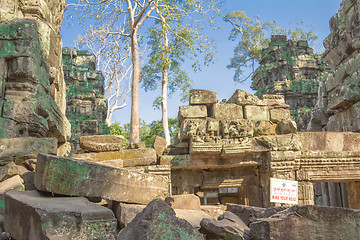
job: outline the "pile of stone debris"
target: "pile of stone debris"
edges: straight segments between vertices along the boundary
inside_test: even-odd
[[[225,212],[225,206],[201,206],[198,196],[190,194],[170,196],[170,165],[160,165],[158,160],[167,145],[160,137],[155,140],[152,148],[137,147],[133,149],[117,149],[123,139],[119,136],[87,136],[80,139],[81,145],[87,152],[67,158],[43,153],[38,154],[36,159],[30,159],[31,155],[26,154],[4,158],[12,162],[1,166],[1,177],[8,179],[0,183],[2,197],[1,212],[2,219],[1,226],[5,232],[4,239],[137,239],[290,239],[356,239],[360,234],[360,211],[343,208],[336,208],[313,206],[303,206],[263,208],[251,207],[233,204],[227,204]],[[31,146],[38,144],[37,151],[49,150],[51,139],[18,138],[17,146],[31,142]],[[7,139],[1,139],[2,155],[10,153],[15,139],[11,139],[12,145],[6,144]],[[19,166],[20,162],[29,169],[35,171],[26,171],[25,167]],[[54,141],[54,150],[56,149],[56,141]]]

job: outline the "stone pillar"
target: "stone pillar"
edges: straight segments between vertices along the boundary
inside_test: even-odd
[[[306,181],[299,181],[298,184],[298,193],[299,205],[314,205],[314,192],[313,183]]]
[[[356,209],[360,209],[360,200],[359,202],[360,196],[360,181],[353,181],[355,182],[351,182],[347,183],[348,193],[349,207],[352,208]]]

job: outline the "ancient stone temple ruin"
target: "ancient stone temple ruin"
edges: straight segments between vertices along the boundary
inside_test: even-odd
[[[305,130],[310,120],[311,111],[316,103],[319,83],[324,79],[328,67],[320,56],[314,53],[312,48],[308,46],[308,42],[303,40],[297,41],[288,40],[286,36],[282,35],[272,35],[269,47],[262,50],[260,65],[256,70],[252,77],[253,82],[250,88],[257,90],[256,95],[260,96],[263,94],[276,94],[285,96],[285,103],[290,106],[291,115],[297,123],[299,132]]]
[[[107,112],[107,101],[104,96],[104,78],[101,72],[96,70],[96,59],[94,55],[86,51],[81,51],[74,48],[63,48],[63,66],[66,85],[66,98],[67,102],[66,115],[71,124],[71,137],[70,141],[73,153],[81,150],[80,145],[80,136],[110,134],[109,129],[105,123]]]
[[[175,149],[170,151],[179,154],[160,157],[160,162],[172,162],[172,178],[173,194],[193,193],[198,195],[204,204],[231,203],[262,207],[271,207],[269,196],[269,185],[270,177],[291,180],[299,181],[299,204],[314,204],[314,183],[321,182],[333,182],[340,181],[352,184],[360,179],[360,147],[358,143],[360,139],[360,133],[310,132],[296,132],[296,124],[290,117],[289,106],[285,104],[283,96],[279,95],[264,95],[260,98],[237,89],[227,102],[217,103],[216,93],[204,90],[190,90],[190,105],[180,107],[179,114],[179,123],[181,128]],[[358,199],[359,189],[354,189],[345,197],[347,206],[358,208]]]
[[[25,137],[53,137],[57,139],[57,144],[60,152],[66,152],[69,148],[67,142],[70,136],[70,125],[64,114],[66,106],[65,93],[65,84],[62,69],[62,62],[61,58],[62,46],[60,31],[66,1],[26,1],[22,2],[16,1],[1,2],[0,25],[1,52],[0,57],[0,105],[2,109],[0,119],[0,138]]]

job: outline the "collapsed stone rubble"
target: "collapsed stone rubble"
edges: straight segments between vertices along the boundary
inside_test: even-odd
[[[102,74],[95,69],[96,59],[92,54],[72,48],[61,48],[60,30],[65,4],[64,0],[48,1],[25,0],[0,2],[0,88],[0,230],[17,240],[28,239],[253,239],[357,239],[360,234],[360,213],[359,208],[360,184],[360,134],[357,128],[357,55],[358,1],[344,0],[339,11],[330,21],[331,33],[325,41],[326,49],[324,58],[334,71],[320,84],[319,93],[309,130],[319,132],[297,132],[298,127],[302,131],[307,120],[291,119],[299,106],[314,107],[317,86],[327,68],[321,59],[316,56],[304,41],[292,42],[281,36],[274,36],[254,77],[253,88],[258,90],[259,97],[237,89],[229,99],[218,103],[216,92],[198,89],[190,90],[189,105],[180,107],[178,118],[180,130],[172,146],[167,147],[165,139],[156,137],[151,149],[140,143],[132,144],[125,150],[122,136],[109,135],[105,123],[107,108]],[[299,204],[291,207],[270,203],[269,192],[270,178],[299,181]],[[342,205],[350,208],[312,206],[321,202],[339,200],[333,188],[328,188],[332,193],[323,190],[336,181],[347,188],[340,188]]]

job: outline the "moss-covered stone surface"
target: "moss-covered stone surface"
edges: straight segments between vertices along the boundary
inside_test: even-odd
[[[77,50],[74,48],[63,48],[63,66],[66,85],[66,95],[67,105],[66,114],[71,124],[71,128],[72,136],[70,140],[72,147],[72,152],[78,152],[80,149],[80,144],[79,142],[80,136],[93,135],[102,135],[110,134],[110,131],[108,127],[105,123],[108,108],[107,101],[103,95],[104,93],[104,78],[101,72],[96,70],[96,60],[95,56],[86,51]]]
[[[309,47],[307,41],[299,41],[295,42],[286,38],[286,36],[277,35],[272,37],[269,47],[262,50],[262,58],[260,62],[260,66],[256,70],[252,78],[253,82],[251,87],[257,91],[256,95],[269,94],[277,94],[285,96],[285,102],[290,105],[291,114],[298,126],[298,130],[305,130],[310,119],[310,111],[305,111],[305,109],[311,109],[315,106],[318,90],[319,83],[324,80],[328,68],[319,54],[313,54],[313,49]]]
[[[0,82],[1,87],[0,98],[0,138],[25,137],[53,137],[57,138],[59,144],[66,142],[70,135],[70,124],[61,110],[52,91],[54,80],[50,72],[51,67],[44,56],[43,43],[40,35],[41,27],[41,22],[30,19],[18,19],[5,22],[0,22]]]

